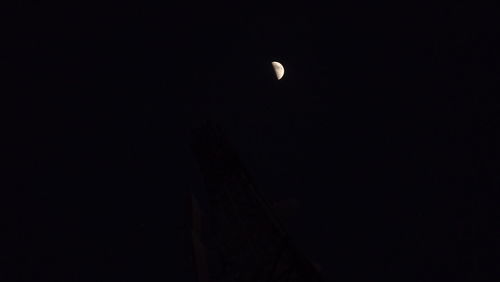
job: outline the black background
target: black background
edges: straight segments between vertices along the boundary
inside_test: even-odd
[[[27,0],[15,2],[16,10],[5,17],[3,64],[5,71],[4,131],[7,184],[2,189],[2,218],[1,281],[194,281],[186,232],[185,191],[202,191],[201,176],[188,146],[190,129],[205,119],[215,120],[224,127],[261,191],[272,200],[295,197],[302,205],[289,224],[289,232],[306,255],[321,265],[325,281],[493,281],[498,273],[498,213],[496,191],[498,184],[498,89],[499,39],[495,21],[498,7],[493,5],[381,3],[294,4],[290,1],[264,4],[227,2],[149,4],[142,2],[63,3]],[[276,81],[269,62],[281,61],[287,70],[283,79]]]

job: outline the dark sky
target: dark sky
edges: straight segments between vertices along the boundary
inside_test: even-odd
[[[3,190],[1,264],[8,267],[0,272],[1,281],[193,281],[185,232],[185,191],[202,191],[202,179],[188,146],[190,129],[206,118],[218,122],[226,131],[263,194],[272,200],[296,198],[302,205],[289,225],[290,233],[302,250],[323,267],[325,281],[491,281],[498,272],[498,211],[495,194],[498,184],[498,94],[499,34],[494,25],[498,7],[460,4],[440,5],[373,3],[298,5],[291,1],[261,5],[253,3],[187,3],[149,4],[129,1],[75,4],[25,0],[17,2],[17,10],[7,17],[6,48],[2,57],[9,89],[5,105],[8,172],[15,182]],[[269,62],[275,60],[282,62],[287,72],[281,81],[276,81]]]

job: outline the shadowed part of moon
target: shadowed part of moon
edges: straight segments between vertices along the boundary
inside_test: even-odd
[[[278,62],[274,61],[272,63],[273,68],[275,72],[275,74],[278,80],[280,80],[284,75],[284,68],[282,64]]]

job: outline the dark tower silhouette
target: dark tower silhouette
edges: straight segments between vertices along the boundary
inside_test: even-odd
[[[320,275],[315,267],[293,244],[279,220],[275,215],[272,207],[258,192],[235,152],[222,132],[215,124],[207,123],[195,131],[192,146],[204,178],[208,201],[208,209],[206,221],[193,194],[190,198],[192,223],[191,230],[194,262],[199,282],[250,282],[305,281],[309,282],[320,281]],[[208,221],[208,226],[202,223]]]

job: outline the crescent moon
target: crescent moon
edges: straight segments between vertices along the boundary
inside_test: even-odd
[[[274,61],[271,63],[274,70],[276,76],[279,81],[284,75],[285,70],[284,69],[283,65],[281,63]]]

